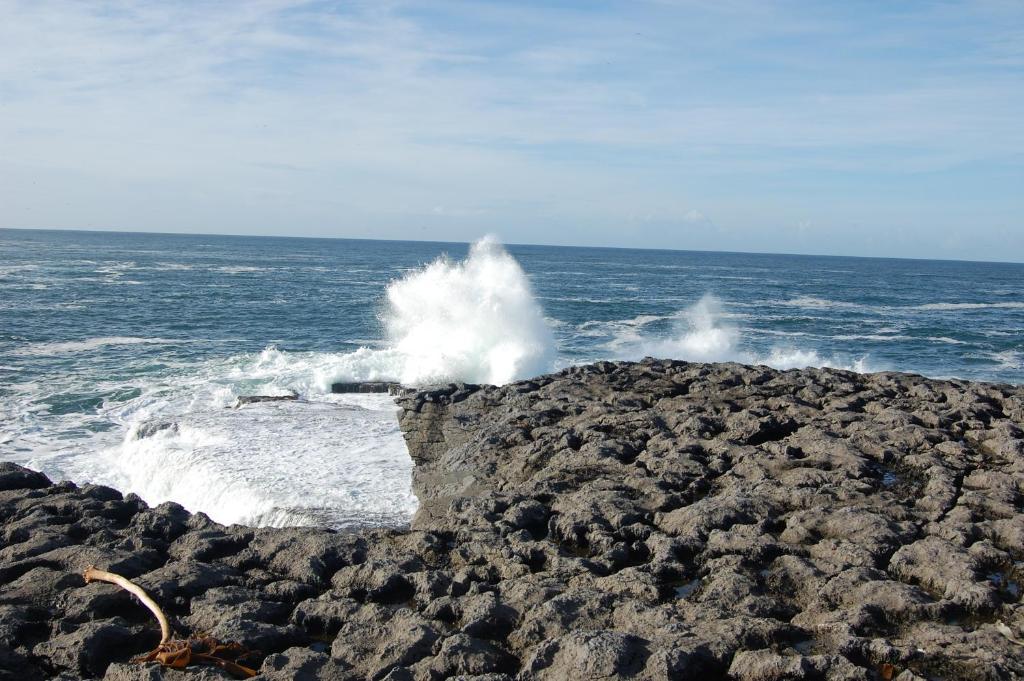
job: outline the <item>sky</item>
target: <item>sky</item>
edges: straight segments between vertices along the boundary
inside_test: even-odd
[[[350,1],[255,0],[220,2],[0,0],[0,227],[116,230],[466,241],[494,232],[507,242],[713,250],[1024,261],[1024,0],[902,1],[627,0],[622,2]]]

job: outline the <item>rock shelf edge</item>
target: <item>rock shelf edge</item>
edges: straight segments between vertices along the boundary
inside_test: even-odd
[[[146,610],[116,586],[83,582],[80,572],[89,563],[130,577],[159,602],[180,632],[200,631],[264,651],[261,678],[520,681],[538,679],[1024,679],[1024,650],[1008,636],[1024,639],[1024,389],[1018,386],[937,380],[897,373],[859,374],[824,368],[778,372],[767,367],[647,360],[637,363],[598,363],[500,387],[461,385],[398,394],[400,421],[415,466],[413,486],[421,504],[409,530],[374,529],[342,533],[308,528],[224,527],[171,503],[149,508],[137,497],[99,486],[58,483],[14,464],[0,464],[0,678],[223,679],[216,669],[169,671],[126,663],[160,638]]]

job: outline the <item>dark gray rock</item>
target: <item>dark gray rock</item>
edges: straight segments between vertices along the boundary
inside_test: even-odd
[[[220,621],[217,625],[211,628],[208,633],[219,641],[240,643],[251,650],[259,651],[263,654],[282,651],[290,647],[306,642],[307,636],[302,630],[292,626],[281,626],[247,619],[233,618]]]
[[[301,583],[320,586],[340,567],[361,562],[365,559],[366,545],[365,539],[352,535],[342,535],[305,528],[287,528],[279,530],[260,530],[247,548],[251,555],[251,561],[274,573]]]
[[[98,622],[89,622],[67,633],[60,633],[36,645],[32,652],[34,656],[45,660],[51,667],[89,676],[102,676],[110,663],[127,653],[136,652],[136,632],[125,626],[123,621],[109,620]]]
[[[178,599],[181,603],[217,587],[237,584],[240,580],[239,574],[232,568],[219,564],[188,560],[170,562],[158,569],[143,575],[134,581],[155,599],[164,602],[169,602]]]
[[[127,594],[103,584],[84,585],[79,573],[90,563],[134,577],[167,611],[179,634],[201,631],[262,649],[265,678],[518,681],[547,678],[663,679],[878,679],[882,664],[890,664],[897,678],[1024,678],[1019,646],[1004,634],[1024,639],[1024,388],[824,369],[785,372],[733,364],[604,362],[502,387],[455,384],[423,391],[401,391],[400,420],[414,462],[414,489],[422,504],[409,531],[370,529],[342,533],[308,528],[258,529],[221,526],[176,504],[147,508],[137,497],[90,485],[52,484],[27,469],[0,467],[0,661],[59,678],[100,677],[108,662],[123,663],[156,644],[157,629],[148,612]],[[224,678],[218,670],[162,671],[139,665],[109,665],[108,678]]]
[[[188,532],[178,537],[170,545],[167,552],[172,559],[188,559],[208,561],[233,557],[240,553],[251,541],[254,534],[251,529],[234,527],[226,528],[215,527]]]
[[[269,402],[294,401],[300,399],[296,392],[288,395],[262,395],[240,396],[238,397],[234,406],[238,408],[245,405],[258,403]]]
[[[291,622],[314,635],[334,635],[353,615],[360,607],[359,601],[349,598],[338,598],[336,594],[328,593],[316,598],[308,599],[297,604],[291,614]]]
[[[41,489],[48,487],[53,483],[44,474],[31,470],[10,462],[0,462],[0,491]]]
[[[381,393],[398,394],[401,390],[401,386],[397,383],[392,382],[368,381],[362,382],[337,382],[332,384],[332,392],[340,394],[343,393]]]
[[[7,646],[13,648],[27,645],[31,641],[43,640],[49,632],[48,610],[44,608],[19,605],[0,605],[0,645]]]
[[[270,681],[354,681],[359,678],[351,673],[324,653],[301,647],[292,647],[283,652],[268,656],[260,669],[260,676]]]
[[[148,438],[162,432],[176,435],[179,431],[179,427],[176,422],[167,420],[152,420],[141,424],[137,427],[134,434],[136,440]]]
[[[443,640],[435,656],[423,662],[419,667],[441,678],[448,678],[454,676],[475,676],[493,673],[515,673],[519,666],[519,661],[500,647],[490,642],[463,634],[457,634]]]
[[[103,677],[104,681],[161,681],[164,677],[163,673],[160,667],[154,664],[146,665],[130,663],[115,663],[108,666]]]
[[[644,668],[649,652],[647,648],[648,642],[635,636],[611,631],[577,631],[558,638],[547,640],[537,647],[525,665],[520,679],[553,680],[572,678],[627,678],[635,676]]]
[[[227,681],[234,678],[226,672],[212,667],[190,667],[182,671],[159,667],[156,663],[142,664],[128,664],[116,663],[110,665],[103,677],[103,681]]]
[[[167,502],[151,509],[144,510],[132,519],[129,531],[133,534],[159,539],[169,543],[175,540],[187,530],[187,522],[191,516],[181,505],[171,502]]]
[[[190,615],[185,619],[193,631],[211,631],[222,622],[237,619],[280,624],[286,620],[291,610],[291,606],[275,600],[266,599],[261,592],[241,587],[228,586],[211,588],[190,600]]]
[[[814,639],[812,655],[736,658],[736,675],[802,674],[809,678],[862,678],[903,650],[914,651],[934,629],[907,630],[906,623],[954,619],[971,632],[998,613],[1005,617],[1021,609],[1017,571],[1024,539],[1021,388],[934,380],[899,374],[863,375],[825,369],[783,372],[731,364],[705,365],[650,360],[640,363],[600,363],[505,387],[454,386],[400,396],[402,426],[414,461],[414,485],[421,503],[412,528],[454,537],[453,565],[475,570],[465,586],[498,591],[518,614],[506,639],[519,659],[539,666],[563,654],[554,642],[584,631],[607,631],[648,640],[649,657],[634,678],[696,678],[727,673],[738,653]],[[945,676],[1024,674],[1010,643],[993,643],[998,651],[981,655],[935,651],[941,662],[905,658],[903,671],[926,677],[940,668]],[[458,599],[440,595],[423,611],[452,626],[463,622]],[[686,639],[665,629],[694,625]]]
[[[0,643],[0,681],[40,681],[47,677],[44,671],[36,665],[26,656],[14,650],[4,643]]]

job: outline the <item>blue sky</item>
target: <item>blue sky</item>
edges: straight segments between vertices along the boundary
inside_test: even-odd
[[[1024,261],[1024,2],[1016,0],[965,2],[765,2],[758,0],[634,0],[627,2],[306,2],[279,0],[236,2],[60,2],[0,0],[0,226],[451,240],[471,240],[490,231],[512,242]]]

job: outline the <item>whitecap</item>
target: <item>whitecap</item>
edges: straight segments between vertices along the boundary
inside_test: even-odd
[[[1024,302],[1008,301],[1006,302],[994,302],[956,303],[946,302],[932,303],[915,306],[910,309],[925,311],[952,311],[965,310],[992,309],[1024,309]]]
[[[39,343],[16,349],[12,354],[24,356],[55,356],[94,351],[107,346],[147,344],[175,344],[185,342],[183,341],[159,338],[122,337],[101,337],[75,341],[70,341]]]
[[[1004,351],[987,353],[987,356],[997,363],[1000,370],[1015,370],[1024,369],[1024,352],[1016,350],[1006,350]]]
[[[943,336],[927,336],[926,340],[934,342],[957,345],[967,345],[967,342]]]
[[[862,304],[844,301],[838,301],[810,296],[802,296],[783,301],[771,301],[783,305],[813,309],[832,309],[836,308],[845,309],[867,309],[867,306]]]
[[[215,271],[230,274],[236,274],[262,272],[274,270],[276,268],[271,268],[251,266],[219,266],[212,268]]]
[[[836,357],[821,356],[818,351],[786,346],[777,346],[770,349],[766,355],[741,347],[742,336],[739,329],[730,324],[722,313],[721,301],[709,294],[704,296],[694,305],[680,312],[676,317],[678,321],[673,335],[666,336],[647,335],[632,329],[618,336],[607,346],[622,359],[636,359],[647,355],[691,361],[712,362],[734,361],[749,364],[762,364],[781,369],[812,367],[832,367],[862,372],[871,370],[866,356],[851,361]]]
[[[833,340],[849,341],[852,340],[857,341],[861,340],[872,341],[887,342],[903,340],[913,340],[914,338],[910,336],[900,335],[862,334],[840,334],[827,337]]]

